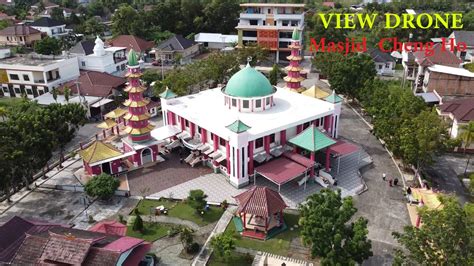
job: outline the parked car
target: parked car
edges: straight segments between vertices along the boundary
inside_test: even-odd
[[[160,259],[154,254],[150,253],[146,255],[145,256],[141,262],[140,261],[139,266],[153,266],[158,265],[158,263]]]

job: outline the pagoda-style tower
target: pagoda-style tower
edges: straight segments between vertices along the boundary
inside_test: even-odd
[[[143,98],[143,92],[147,89],[140,83],[141,72],[136,52],[132,49],[128,55],[128,72],[126,75],[129,81],[129,86],[123,90],[129,94],[129,99],[124,102],[123,104],[128,107],[128,113],[123,117],[127,122],[127,126],[124,131],[129,134],[130,140],[135,143],[144,142],[151,140],[151,136],[150,133],[153,127],[149,122],[150,115],[146,107],[150,101]]]
[[[300,92],[305,89],[301,86],[301,82],[305,79],[299,74],[302,69],[299,65],[302,58],[300,55],[301,48],[300,41],[300,36],[299,31],[295,28],[292,35],[292,40],[290,45],[287,47],[291,49],[291,55],[286,58],[290,61],[290,65],[285,68],[287,70],[288,74],[284,79],[286,83],[286,88],[296,92]]]

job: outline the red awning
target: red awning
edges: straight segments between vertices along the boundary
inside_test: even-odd
[[[307,168],[309,168],[315,165],[315,164],[316,163],[309,159],[304,156],[297,153],[291,152],[285,152],[283,156],[297,163],[306,167]]]
[[[350,154],[359,150],[359,148],[358,146],[351,143],[340,140],[335,144],[333,145],[328,149],[330,149],[330,153],[340,156]]]
[[[286,158],[282,157],[271,161],[263,165],[256,168],[256,172],[260,174],[266,178],[279,185],[282,185],[306,172],[307,168],[296,162]]]

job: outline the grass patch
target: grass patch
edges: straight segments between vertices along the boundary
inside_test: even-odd
[[[169,209],[168,216],[178,218],[185,220],[191,221],[195,223],[200,226],[204,226],[211,223],[218,221],[222,215],[224,211],[221,207],[211,206],[209,210],[202,215],[197,214],[194,209],[184,202],[176,202],[165,200],[150,200],[146,199],[140,201],[137,206],[140,213],[145,215],[149,215],[152,210],[156,207],[162,205]]]
[[[23,100],[22,98],[8,97],[0,97],[0,107],[4,107],[7,108],[11,107],[15,105]]]
[[[465,63],[464,68],[472,72],[474,72],[474,63],[468,63],[470,64],[466,64]]]
[[[237,252],[233,251],[226,261],[225,262],[224,258],[217,256],[214,252],[211,256],[207,264],[209,266],[221,266],[236,265],[234,266],[241,265],[251,265],[254,257],[248,254],[244,254]]]
[[[167,236],[168,232],[168,231],[171,227],[170,225],[157,223],[144,222],[144,231],[142,232],[135,231],[132,229],[132,225],[127,226],[127,236],[134,237],[146,240],[146,241],[153,242],[165,236]]]
[[[292,239],[299,237],[299,228],[295,229],[291,232],[290,228],[297,224],[299,219],[299,215],[284,213],[284,219],[288,229],[285,231],[268,240],[264,241],[243,237],[236,231],[235,227],[233,222],[229,223],[225,231],[233,234],[236,239],[236,246],[244,248],[247,248],[271,253],[284,256],[289,256],[289,250]]]
[[[402,64],[401,63],[397,63],[395,67],[395,70],[403,70],[404,68]]]

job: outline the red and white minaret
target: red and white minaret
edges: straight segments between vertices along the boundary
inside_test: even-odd
[[[301,49],[300,40],[300,36],[299,31],[295,28],[292,35],[292,40],[290,45],[287,47],[291,49],[291,55],[286,58],[290,61],[290,65],[285,68],[288,74],[284,79],[286,83],[286,88],[296,92],[300,92],[305,89],[301,85],[301,83],[304,79],[300,74],[302,67],[300,67],[300,62],[302,58],[300,54]]]
[[[138,57],[135,51],[131,49],[128,55],[128,72],[126,76],[129,82],[129,86],[123,90],[129,94],[129,99],[124,102],[123,104],[128,107],[128,113],[123,117],[127,122],[127,126],[124,131],[129,134],[130,140],[135,143],[148,141],[152,139],[150,133],[154,127],[149,122],[150,115],[146,107],[150,100],[143,98],[143,93],[146,89],[141,83],[140,78],[142,75],[138,61]]]

